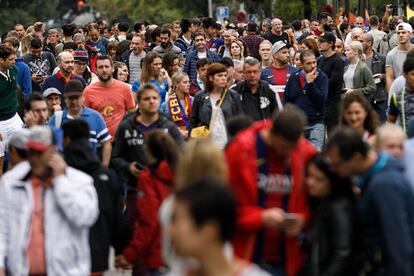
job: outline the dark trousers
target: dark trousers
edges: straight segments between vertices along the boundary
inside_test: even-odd
[[[386,116],[387,100],[382,100],[384,101],[374,101],[373,105],[372,105],[375,111],[378,113],[381,123],[385,123],[386,121]]]

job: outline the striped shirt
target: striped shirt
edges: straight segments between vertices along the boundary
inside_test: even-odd
[[[144,51],[144,55],[140,56],[135,55],[132,51],[131,54],[129,56],[129,75],[130,73],[129,82],[131,84],[136,80],[138,79],[139,81],[141,74],[141,60],[145,57],[145,53]]]
[[[105,142],[110,140],[111,136],[108,131],[108,129],[102,116],[99,112],[85,106],[83,106],[83,111],[79,119],[85,120],[88,124],[90,129],[90,134],[89,141],[93,149],[96,150],[97,146],[101,146]],[[67,109],[64,109],[62,116],[62,126],[66,121],[74,119],[73,117],[69,115]],[[49,120],[49,126],[55,126],[55,115]]]

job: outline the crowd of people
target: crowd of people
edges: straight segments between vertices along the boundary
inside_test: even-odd
[[[202,276],[259,275],[292,276],[365,275],[414,275],[414,25],[414,17],[392,16],[389,4],[383,16],[358,17],[352,22],[323,13],[316,18],[296,20],[288,24],[277,18],[245,23],[216,22],[213,18],[185,19],[158,25],[139,20],[132,26],[125,22],[115,22],[111,27],[103,19],[81,26],[70,23],[46,30],[42,21],[26,27],[19,23],[1,37],[0,54],[0,275],[103,275],[111,265],[136,275],[198,275]],[[110,264],[110,248],[114,251],[114,264]]]

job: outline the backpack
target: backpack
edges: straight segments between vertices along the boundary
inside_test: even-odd
[[[390,44],[390,40],[391,38],[394,34],[394,32],[390,32],[390,33],[384,35],[380,41],[376,50],[379,54],[380,53],[384,55],[388,55],[387,54],[392,48]]]

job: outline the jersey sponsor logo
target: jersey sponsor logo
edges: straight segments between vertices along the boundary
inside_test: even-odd
[[[292,189],[292,183],[293,183],[292,179],[288,175],[280,174],[264,175],[266,174],[259,174],[258,184],[259,188],[267,193],[271,193],[290,194]]]

